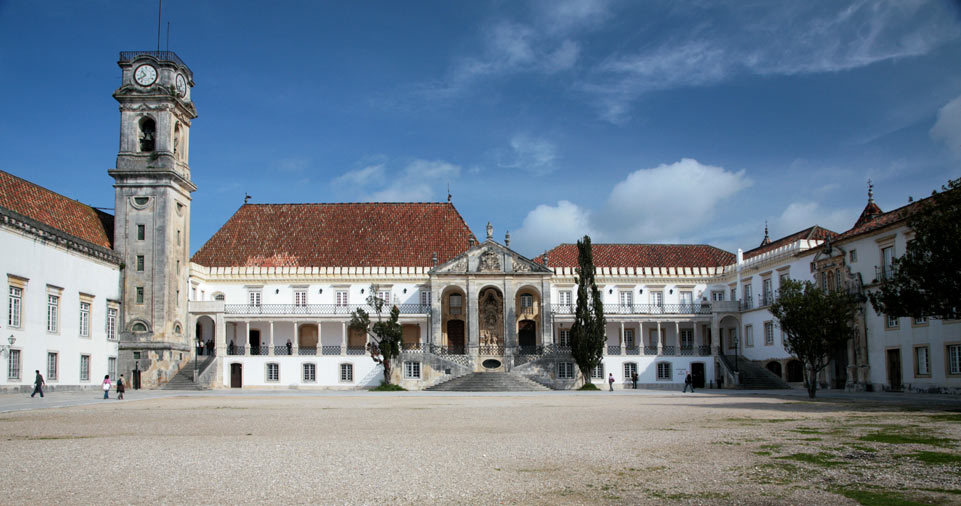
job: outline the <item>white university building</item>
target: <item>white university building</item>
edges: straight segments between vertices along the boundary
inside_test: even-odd
[[[136,387],[356,389],[379,385],[384,370],[368,356],[366,334],[349,329],[350,315],[357,308],[369,311],[372,295],[398,308],[403,331],[402,353],[393,372],[394,381],[409,389],[426,389],[472,373],[503,372],[554,388],[571,388],[583,382],[568,349],[576,296],[577,246],[562,243],[538,258],[528,259],[510,249],[510,236],[496,241],[490,224],[479,241],[450,203],[245,204],[190,258],[190,207],[189,128],[197,114],[190,95],[194,76],[172,51],[121,52],[122,82],[114,94],[121,109],[121,136],[114,177],[115,210],[112,216],[0,170],[0,271],[6,275],[7,317],[1,333],[6,374],[0,375],[0,388],[29,391],[37,369],[54,389],[97,387],[104,376],[123,374]],[[608,326],[603,361],[589,379],[602,384],[613,373],[616,388],[628,388],[635,373],[640,387],[679,389],[690,372],[697,387],[775,388],[802,385],[802,367],[785,349],[783,335],[768,309],[783,279],[811,280],[826,288],[867,291],[891,271],[892,259],[903,253],[911,234],[905,218],[915,204],[884,213],[870,197],[863,213],[848,231],[836,232],[814,226],[774,241],[765,236],[759,247],[731,253],[708,245],[594,244],[593,253]],[[824,388],[961,392],[961,322],[887,317],[864,303],[859,315],[858,332],[819,377]]]

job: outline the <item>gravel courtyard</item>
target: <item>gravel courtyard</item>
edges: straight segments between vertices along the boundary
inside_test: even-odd
[[[646,503],[764,503],[870,504],[879,499],[902,499],[928,503],[961,504],[961,406],[946,404],[917,405],[845,399],[806,401],[799,398],[665,393],[638,395],[551,393],[540,395],[435,395],[404,393],[386,395],[358,392],[347,395],[198,395],[133,401],[106,401],[97,405],[0,413],[0,471],[6,478],[2,503],[461,503],[465,504]]]

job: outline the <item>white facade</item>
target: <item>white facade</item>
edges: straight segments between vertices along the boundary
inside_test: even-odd
[[[57,389],[98,388],[107,373],[115,380],[117,373],[120,269],[118,265],[62,245],[56,232],[49,229],[41,239],[35,223],[28,228],[17,227],[13,221],[4,220],[0,227],[0,242],[4,245],[0,261],[0,272],[4,274],[5,312],[3,323],[2,344],[8,344],[10,336],[15,341],[3,357],[3,371],[0,375],[0,389],[25,391],[32,389],[36,370],[40,371],[49,387]],[[108,339],[108,308],[112,316],[112,339]]]

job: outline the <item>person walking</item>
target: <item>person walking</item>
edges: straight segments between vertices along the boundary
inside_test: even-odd
[[[682,393],[686,393],[688,388],[690,387],[691,393],[694,393],[693,381],[692,376],[689,372],[686,376],[685,381],[684,388],[682,392]]]
[[[609,391],[613,391],[613,385],[615,381],[615,380],[612,373],[609,373],[609,379],[608,377],[609,387]]]
[[[106,374],[102,383],[102,389],[104,393],[104,399],[108,399],[109,397],[109,393],[111,386],[111,382],[108,374],[107,376]]]
[[[631,378],[633,387],[636,391],[637,387],[638,376],[637,372],[632,372]]]
[[[44,395],[42,387],[45,386],[45,382],[42,376],[39,371],[40,370],[35,370],[36,375],[35,378],[35,388],[31,396],[32,399],[38,392],[43,399]]]
[[[118,378],[116,388],[118,396],[118,400],[123,400],[125,390],[125,386],[122,373]]]

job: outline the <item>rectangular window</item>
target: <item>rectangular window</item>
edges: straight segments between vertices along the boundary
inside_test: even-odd
[[[137,240],[144,240],[145,238],[145,225],[141,224],[137,224]]]
[[[346,363],[344,364],[340,364],[340,382],[353,382],[353,369],[352,364]]]
[[[248,292],[248,302],[250,306],[261,306],[262,292],[258,290],[253,290]]]
[[[47,332],[54,333],[58,332],[59,304],[59,296],[48,294],[47,328]]]
[[[47,358],[47,380],[53,381],[57,380],[58,374],[58,354],[53,352],[49,352]]]
[[[591,370],[591,379],[604,379],[604,368],[603,363],[599,363]]]
[[[529,294],[524,294],[520,296],[521,308],[524,309],[528,309],[533,307],[533,296]]]
[[[8,380],[19,380],[21,376],[20,375],[20,350],[11,349],[8,353]]]
[[[136,287],[136,303],[139,304],[143,304],[144,302],[144,288],[142,287]]]
[[[420,293],[420,304],[423,310],[431,306],[431,292],[427,290],[421,290]]]
[[[336,305],[342,307],[348,305],[348,290],[337,290],[336,293]]]
[[[774,344],[774,337],[773,322],[764,322],[764,333],[765,345],[769,346]]]
[[[570,329],[560,329],[558,332],[558,345],[564,347],[570,347]]]
[[[745,325],[745,330],[744,334],[745,340],[745,347],[753,347],[754,344],[753,339],[753,330],[752,325]]]
[[[633,305],[633,293],[630,291],[619,291],[619,301],[621,306],[629,307]]]
[[[961,375],[961,345],[947,345],[946,349],[948,365],[948,374],[953,375]]]
[[[267,363],[266,366],[266,381],[270,382],[274,382],[279,381],[279,364],[275,363]]]
[[[294,292],[295,306],[300,307],[307,307],[307,290],[298,290]]]
[[[671,380],[671,362],[657,362],[657,380]]]
[[[572,292],[567,290],[559,291],[559,302],[561,306],[572,306]]]
[[[8,327],[20,328],[21,324],[22,304],[22,291],[21,287],[11,286],[9,288],[8,319]]]
[[[90,355],[80,355],[80,381],[89,381],[90,377]]]
[[[574,379],[574,362],[558,362],[558,379]]]
[[[421,379],[421,363],[418,361],[405,361],[404,364],[404,377],[407,379]]]
[[[743,284],[743,299],[747,307],[750,308],[753,295],[752,294],[751,283]]]
[[[303,382],[316,382],[316,364],[310,363],[304,363],[303,366]]]
[[[636,346],[635,340],[634,329],[624,329],[624,336],[625,346],[628,348],[635,348]]]
[[[915,354],[915,376],[930,376],[929,359],[929,348],[926,346],[919,346],[914,348]]]
[[[681,291],[679,300],[681,305],[685,308],[683,312],[692,312],[693,298],[693,293],[689,291]]]
[[[712,291],[711,294],[711,300],[715,302],[720,301],[724,301],[724,292],[722,291]]]
[[[790,277],[789,273],[785,272],[779,275],[779,286],[783,286],[785,282],[786,281],[790,279]]]
[[[681,329],[681,347],[689,349],[693,347],[693,329]]]
[[[898,328],[899,326],[899,318],[891,315],[887,315],[886,320],[886,327],[890,329],[891,328]]]
[[[882,260],[882,277],[886,279],[890,279],[893,274],[893,269],[894,249],[893,245],[888,247],[882,248],[881,252]]]
[[[118,312],[117,308],[107,307],[106,324],[106,336],[108,340],[117,340],[117,335],[116,331],[117,327],[117,320]]]
[[[117,357],[108,357],[107,361],[107,365],[108,373],[111,379],[116,380],[117,376]]]
[[[140,272],[144,271],[145,259],[144,255],[138,255],[136,258],[136,271]]]
[[[79,333],[81,337],[89,337],[90,333],[90,327],[89,329],[90,319],[90,309],[91,305],[87,302],[80,302],[80,310]]]
[[[763,305],[769,305],[773,302],[772,299],[773,295],[772,280],[769,278],[764,278],[762,281],[762,287]]]
[[[849,252],[849,260],[852,264],[853,263],[857,262],[857,253],[856,249],[851,249]]]
[[[637,364],[633,362],[628,362],[623,364],[624,374],[624,380],[631,380],[634,374],[637,373]]]
[[[383,290],[378,292],[377,296],[385,305],[389,305],[391,302],[391,294],[389,290]]]
[[[730,297],[731,301],[736,301],[737,299],[736,292],[736,288],[731,288],[730,291]]]
[[[651,304],[655,306],[663,306],[663,291],[651,291],[650,296]]]

